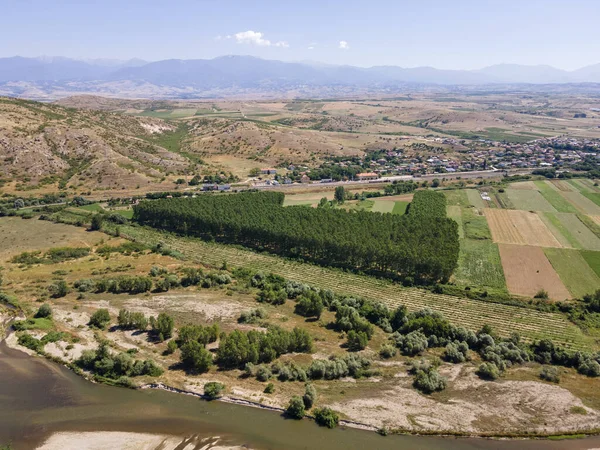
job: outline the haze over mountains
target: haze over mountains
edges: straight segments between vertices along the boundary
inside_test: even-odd
[[[62,97],[76,93],[97,93],[107,95],[135,96],[136,91],[142,96],[172,98],[188,98],[258,92],[294,92],[298,94],[317,92],[326,94],[351,88],[392,92],[408,85],[443,85],[544,84],[577,83],[600,83],[600,64],[590,65],[574,71],[567,71],[548,66],[527,66],[512,64],[500,64],[477,70],[442,70],[431,67],[404,68],[395,66],[377,66],[368,68],[329,65],[317,63],[276,61],[247,56],[224,56],[213,59],[181,60],[174,59],[151,62],[134,59],[126,61],[110,60],[78,60],[61,57],[26,58],[18,57],[0,58],[0,95],[12,95],[33,98]]]

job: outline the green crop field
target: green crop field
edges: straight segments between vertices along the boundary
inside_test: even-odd
[[[441,192],[443,192],[447,199],[447,205],[452,206],[456,206],[467,207],[471,205],[469,201],[465,190],[446,190]]]
[[[595,273],[600,277],[600,252],[584,250],[580,252],[582,256]]]
[[[480,192],[475,189],[467,189],[466,192],[469,203],[473,206],[479,209],[483,209],[487,206],[485,201],[481,198],[481,196]]]
[[[458,225],[458,229],[459,239],[464,239],[465,235],[464,230],[462,216],[462,210],[460,206],[453,205],[449,205],[447,208],[447,216],[455,221]]]
[[[578,192],[563,192],[562,195],[566,198],[581,212],[585,214],[594,215],[600,215],[600,206],[595,203],[591,200]]]
[[[497,289],[503,292],[507,293],[506,283],[497,244],[487,240],[480,240],[462,239],[460,242],[460,250],[458,267],[454,275],[454,280],[457,284],[474,287],[480,286]]]
[[[516,209],[527,211],[538,211],[553,212],[557,210],[538,192],[534,190],[514,189],[506,189],[506,193],[509,199]]]
[[[393,208],[392,213],[402,215],[406,213],[406,210],[410,202],[400,201],[396,201]]]
[[[270,255],[258,253],[232,246],[204,242],[198,239],[180,237],[141,227],[126,226],[119,227],[122,235],[151,246],[161,242],[168,247],[181,252],[189,259],[209,265],[221,266],[225,260],[231,267],[243,267],[277,274],[291,280],[302,282],[329,289],[342,294],[361,296],[383,302],[392,308],[404,304],[411,310],[427,307],[440,311],[451,321],[472,330],[476,330],[488,322],[502,335],[507,336],[512,332],[518,332],[528,341],[535,339],[548,338],[573,348],[595,348],[593,339],[585,334],[562,314],[541,312],[536,310],[436,294],[416,288],[405,288],[386,280],[353,274],[309,264],[301,263]]]
[[[594,202],[596,205],[600,206],[600,193],[590,192],[582,192],[582,196],[583,195]]]
[[[395,202],[391,201],[381,200],[375,200],[371,210],[372,212],[391,213],[392,213],[395,205]]]
[[[600,279],[588,264],[585,259],[578,250],[552,248],[548,248],[543,250],[562,281],[573,296],[580,298],[584,295],[595,291],[600,288]]]
[[[558,212],[571,213],[577,213],[577,209],[566,199],[556,190],[550,186],[549,182],[545,181],[535,181],[535,185],[538,187],[541,194]]]
[[[77,209],[86,211],[95,212],[103,212],[105,211],[100,205],[96,203],[92,203],[92,204],[85,205],[83,206],[77,207]]]
[[[582,180],[574,179],[568,180],[568,184],[569,183],[577,190],[582,193],[591,192],[593,192],[593,188],[589,186],[582,182]]]
[[[568,242],[571,247],[579,249],[596,250],[600,250],[600,239],[580,220],[576,214],[562,213],[544,213],[544,216],[549,220],[552,225],[550,228],[561,243],[560,237],[563,236]],[[561,236],[557,235],[553,227],[559,232]]]
[[[559,220],[559,213],[540,212],[538,215],[562,246],[569,248],[582,248],[580,244],[565,226],[561,220]]]
[[[462,218],[465,238],[478,240],[485,239],[491,240],[491,234],[485,216],[477,214],[474,208],[462,208]]]

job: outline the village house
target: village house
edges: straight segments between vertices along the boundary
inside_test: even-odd
[[[365,173],[360,173],[356,175],[357,179],[360,181],[362,181],[375,180],[379,178],[378,174],[377,174],[373,172],[367,172]]]

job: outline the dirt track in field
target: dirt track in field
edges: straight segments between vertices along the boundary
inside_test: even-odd
[[[563,247],[546,226],[537,214],[526,211],[515,210],[485,209],[484,212],[492,234],[493,241],[497,243],[527,245],[545,247]]]
[[[593,216],[589,216],[596,224],[600,225],[600,216],[595,216],[591,215]]]
[[[508,290],[512,294],[532,297],[541,289],[547,290],[550,299],[558,301],[573,298],[562,282],[540,247],[508,244],[499,244],[500,254]]]

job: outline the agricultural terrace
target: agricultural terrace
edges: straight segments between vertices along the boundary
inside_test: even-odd
[[[226,243],[239,244],[256,249],[326,265],[384,275],[420,283],[431,283],[449,279],[457,264],[459,250],[457,224],[446,216],[446,199],[442,194],[432,191],[420,191],[416,193],[406,215],[386,214],[326,208],[283,207],[284,194],[276,192],[246,193],[227,195],[204,195],[197,198],[183,198],[146,201],[135,206],[133,220],[141,224],[172,232]]]

